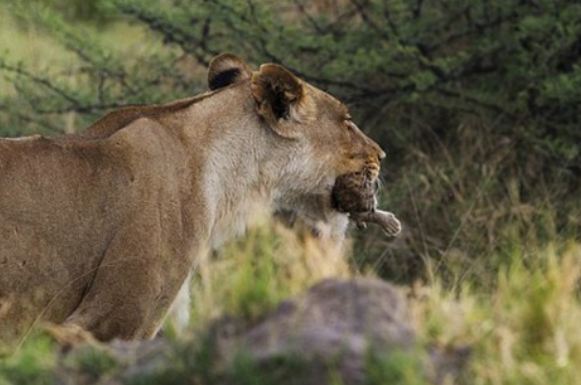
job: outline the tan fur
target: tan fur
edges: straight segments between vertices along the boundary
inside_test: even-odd
[[[330,192],[336,176],[366,168],[378,172],[382,150],[349,121],[346,108],[334,98],[297,78],[282,67],[268,65],[253,73],[235,77],[234,83],[203,95],[161,106],[132,106],[110,113],[79,135],[54,138],[35,137],[19,141],[0,139],[0,345],[22,338],[33,324],[43,321],[76,326],[89,331],[99,340],[149,338],[155,334],[200,254],[241,233],[256,207],[272,210],[290,209],[316,220],[332,221],[342,216],[331,208]],[[248,71],[246,64],[240,64],[240,71]],[[217,59],[213,66],[225,65]]]

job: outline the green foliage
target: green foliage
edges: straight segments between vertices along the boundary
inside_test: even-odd
[[[73,362],[69,364],[75,367],[92,381],[96,382],[100,378],[111,372],[118,367],[117,361],[109,354],[105,351],[94,349],[87,349],[72,357],[69,357]]]
[[[401,125],[401,115],[376,111],[386,105],[397,106],[408,115],[416,115],[421,122],[432,122],[434,116],[445,110],[451,116],[462,114],[475,115],[489,122],[500,120],[499,130],[515,135],[515,124],[526,124],[543,143],[525,143],[538,150],[546,150],[568,162],[576,160],[576,152],[557,143],[579,141],[577,130],[580,73],[578,63],[580,51],[578,19],[581,15],[581,5],[566,1],[553,1],[536,4],[514,0],[501,2],[448,0],[443,2],[403,1],[355,1],[335,9],[331,16],[299,1],[295,6],[267,1],[257,2],[214,0],[200,3],[181,0],[162,2],[127,0],[101,0],[110,10],[144,24],[163,39],[167,46],[176,48],[204,66],[214,54],[224,51],[239,53],[252,62],[274,61],[284,63],[308,80],[328,89],[357,105],[359,114],[367,119]],[[90,36],[59,21],[58,13],[46,18],[33,17],[34,22],[44,25],[69,49],[77,53],[91,79],[83,88],[87,93],[84,97],[72,94],[69,99],[55,90],[42,90],[60,97],[56,104],[83,114],[91,114],[90,103],[95,110],[114,107],[113,99],[149,102],[159,100],[159,92],[136,93],[137,84],[145,82],[143,71],[131,76],[138,68],[157,75],[157,86],[166,85],[176,97],[186,90],[176,84],[176,71],[168,71],[171,60],[149,60],[136,68],[123,52],[113,55],[106,47],[98,47]],[[402,151],[409,143],[406,138],[423,136],[422,129],[414,127],[400,140],[389,140],[390,147]],[[112,91],[109,81],[121,79],[126,83]],[[438,119],[442,130],[455,121]],[[196,91],[190,80],[187,91]],[[377,123],[365,128],[377,131]],[[34,82],[29,76],[22,74],[25,79]]]
[[[268,363],[268,365],[259,365],[250,357],[240,353],[235,359],[232,366],[228,372],[227,376],[229,380],[225,383],[235,383],[241,385],[270,385],[274,384],[289,385],[300,385],[308,383],[309,377],[313,373],[309,371],[309,362],[303,358],[297,357],[281,357]]]
[[[240,316],[248,322],[254,322],[262,315],[271,310],[283,299],[299,293],[306,288],[324,278],[333,277],[351,277],[352,273],[342,254],[326,242],[318,242],[309,237],[303,237],[279,225],[274,227],[264,223],[251,231],[246,237],[227,244],[209,260],[199,261],[197,275],[193,281],[192,298],[192,307],[194,323],[203,324],[213,317],[222,314],[232,314]]]
[[[392,384],[405,385],[427,385],[428,383],[424,373],[421,360],[422,356],[420,352],[413,352],[396,351],[388,354],[376,354],[370,353],[366,363],[367,383],[365,384],[372,385]]]
[[[581,375],[581,340],[577,325],[581,309],[578,286],[581,275],[581,245],[565,243],[560,247],[553,246],[536,250],[534,260],[526,260],[523,251],[525,246],[515,245],[512,262],[498,273],[498,283],[488,292],[472,288],[465,284],[455,293],[445,292],[438,283],[427,289],[423,298],[417,302],[419,321],[422,326],[424,341],[436,342],[444,346],[451,344],[470,344],[473,348],[473,355],[470,367],[470,384],[577,384]]]
[[[226,311],[233,314],[240,314],[249,319],[253,319],[271,309],[289,293],[284,291],[282,287],[283,282],[277,279],[276,268],[277,270],[276,255],[279,241],[268,229],[262,228],[250,234],[250,238],[231,245],[223,252],[227,255],[239,255],[239,261],[236,272],[229,279],[229,289],[230,295],[227,296]]]
[[[54,369],[56,358],[54,352],[54,345],[50,339],[45,335],[41,335],[35,334],[24,344],[16,354],[10,357],[0,359],[0,385],[18,385],[22,384],[39,385],[47,385],[55,383]]]

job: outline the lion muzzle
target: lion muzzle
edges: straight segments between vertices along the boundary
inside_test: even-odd
[[[365,227],[367,223],[374,223],[380,226],[388,237],[397,237],[401,232],[402,227],[400,222],[393,213],[376,209],[378,185],[377,178],[372,175],[367,169],[363,171],[341,175],[336,180],[332,190],[332,200],[333,206],[337,211],[349,214],[350,219],[356,223],[359,227]]]

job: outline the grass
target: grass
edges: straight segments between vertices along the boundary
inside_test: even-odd
[[[431,127],[424,127],[426,140],[410,143],[406,153],[386,166],[387,187],[381,207],[393,208],[409,230],[405,237],[406,242],[395,245],[386,244],[380,235],[360,234],[360,244],[365,253],[359,253],[356,257],[360,266],[370,266],[384,278],[408,284],[417,279],[432,281],[438,279],[451,288],[464,281],[484,287],[495,286],[499,267],[512,262],[517,251],[526,263],[535,263],[539,249],[550,243],[561,243],[565,239],[579,239],[581,211],[576,197],[578,190],[578,178],[555,163],[541,157],[521,143],[498,132],[494,127],[473,119],[455,127],[448,128],[450,140],[445,143],[438,140]]]
[[[581,318],[581,304],[578,287],[581,274],[581,245],[572,242],[537,250],[535,262],[527,265],[518,246],[514,247],[511,262],[500,267],[495,285],[487,289],[477,288],[466,280],[452,291],[438,281],[414,285],[408,289],[414,323],[422,345],[435,346],[444,350],[456,347],[470,346],[472,354],[467,377],[458,384],[504,385],[509,384],[538,384],[573,385],[581,382],[581,333],[578,326]],[[310,237],[297,235],[278,225],[263,225],[251,231],[247,237],[227,245],[223,252],[207,261],[207,267],[197,270],[209,275],[195,279],[192,289],[194,318],[190,332],[193,336],[204,336],[203,331],[212,318],[225,314],[241,317],[250,322],[271,309],[282,299],[306,289],[310,285],[325,276],[352,276],[361,274],[349,267],[345,257],[324,254],[325,247]],[[215,367],[209,345],[200,337],[193,343],[176,342],[175,359],[159,373],[131,380],[141,384],[165,384],[178,383],[185,378],[198,378],[202,385],[235,378],[241,383],[279,384],[290,373],[297,373],[304,367],[299,359],[282,361],[272,372],[258,369],[242,357],[227,371]],[[55,384],[51,374],[56,358],[56,349],[43,334],[30,338],[16,355],[0,363],[0,384]],[[370,357],[368,364],[369,384],[395,383],[405,385],[424,384],[425,380],[417,369],[417,356],[397,354],[386,358]],[[114,373],[117,368],[110,358],[92,354],[75,358],[72,364],[84,375],[96,379],[103,373]],[[329,370],[330,379],[334,371]]]
[[[515,251],[512,262],[500,268],[496,285],[488,290],[474,290],[467,282],[455,292],[447,291],[437,282],[419,289],[414,302],[418,327],[422,332],[424,340],[443,345],[467,344],[474,347],[474,356],[471,366],[472,384],[581,384],[581,334],[578,327],[581,311],[579,288],[581,268],[581,245],[572,243],[562,247],[551,245],[536,252],[536,259],[533,266],[525,266],[522,253]]]
[[[53,373],[55,367],[56,357],[56,353],[54,345],[51,339],[46,335],[35,333],[15,355],[7,358],[0,359],[0,385],[25,384],[36,385],[55,384],[55,379]]]
[[[330,277],[350,277],[356,274],[355,270],[348,264],[340,248],[327,242],[314,239],[306,234],[298,234],[277,223],[272,227],[264,225],[257,228],[242,239],[229,244],[198,268],[198,275],[193,281],[193,324],[203,323],[221,314],[230,314],[241,315],[248,319],[254,319],[273,307],[283,299],[299,293],[319,280]]]
[[[445,348],[469,346],[473,352],[473,359],[469,367],[471,384],[581,384],[581,333],[578,326],[581,318],[581,301],[579,295],[579,284],[581,276],[581,245],[573,242],[550,244],[533,252],[519,242],[513,245],[509,261],[499,267],[496,278],[485,277],[487,282],[496,281],[495,285],[486,288],[474,281],[465,280],[451,290],[437,278],[426,284],[417,284],[409,290],[416,326],[423,344]],[[326,270],[331,275],[355,276],[360,273],[340,264],[330,256],[321,258],[320,249],[282,230],[282,234],[269,228],[259,228],[246,239],[230,245],[216,263],[222,264],[221,272],[209,278],[210,286],[222,286],[224,291],[213,291],[212,308],[226,309],[229,313],[253,317],[270,309],[278,300],[295,293],[322,277],[321,272]],[[416,384],[422,380],[413,376],[413,362],[404,356],[394,360],[374,362],[374,370],[369,371],[374,383],[381,384],[399,373],[399,384]],[[221,285],[225,276],[229,277],[229,285]],[[293,250],[293,252],[281,254],[281,250]],[[316,268],[307,267],[311,261]],[[198,288],[194,288],[194,294],[199,295]]]

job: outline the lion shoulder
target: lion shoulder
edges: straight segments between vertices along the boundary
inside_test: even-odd
[[[127,105],[109,112],[89,126],[83,133],[83,136],[91,138],[105,138],[110,136],[141,118],[148,118],[154,120],[172,113],[182,110],[212,94],[212,92],[202,94],[192,97],[171,102],[166,104],[158,105],[154,104],[150,105]]]

